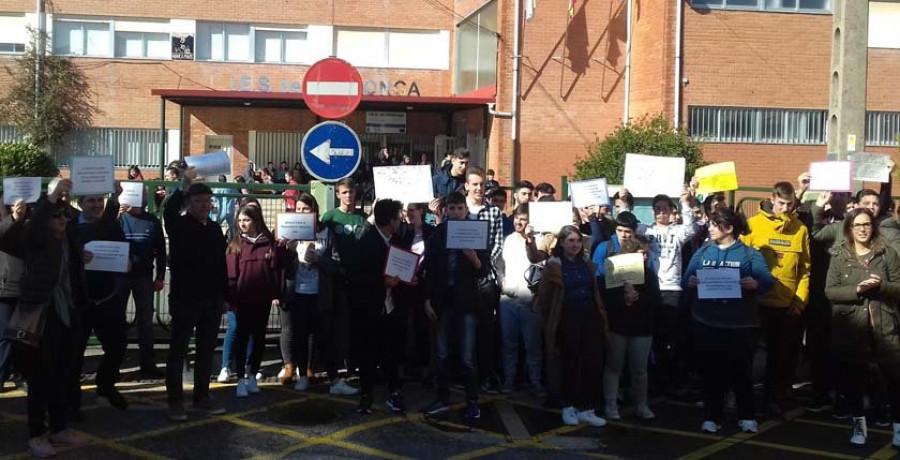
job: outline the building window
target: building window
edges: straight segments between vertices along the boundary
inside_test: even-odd
[[[283,63],[299,63],[305,61],[304,56],[306,47],[307,33],[303,31],[275,30],[255,29],[255,62]]]
[[[156,129],[87,127],[77,129],[65,135],[62,141],[52,149],[56,157],[57,164],[63,166],[68,165],[71,156],[83,155],[89,151],[90,155],[105,156],[113,156],[115,166],[119,168],[126,168],[131,165],[137,165],[141,167],[158,167],[160,160],[159,152],[160,144],[160,131]],[[166,150],[170,146],[166,143]]]
[[[816,145],[825,144],[826,140],[825,132],[827,116],[827,110],[804,109],[784,109],[725,107],[708,107],[690,106],[689,111],[689,135],[696,140],[707,142],[730,143],[797,144]]]
[[[163,33],[137,32],[115,32],[115,57],[136,58],[169,59],[170,55],[171,46],[169,34]]]
[[[336,55],[356,66],[371,67],[387,67],[388,60],[387,45],[387,31],[381,30],[338,30],[336,36]]]
[[[454,78],[455,84],[455,93],[461,94],[496,84],[498,31],[497,10],[497,0],[489,3],[457,25],[456,42],[456,66]]]
[[[449,65],[449,35],[448,31],[430,30],[368,30],[347,29],[336,31],[336,55],[356,66],[422,69],[447,69]]]
[[[696,8],[706,8],[729,9],[773,11],[786,12],[819,13],[826,13],[831,12],[831,0],[691,0],[692,6]]]
[[[31,40],[28,31],[28,22],[23,13],[0,13],[0,54],[20,54],[25,52],[26,44]]]
[[[866,144],[873,146],[900,146],[900,112],[881,112],[871,111],[866,113]]]
[[[53,29],[53,54],[77,56],[100,57],[112,57],[112,44],[110,23],[103,22],[55,21]]]
[[[25,52],[25,43],[0,43],[0,54],[20,54]]]
[[[197,34],[197,60],[203,60],[251,62],[251,43],[250,26],[246,24],[224,23],[210,23],[198,22],[196,26]]]

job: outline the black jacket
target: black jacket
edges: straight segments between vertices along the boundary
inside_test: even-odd
[[[387,290],[385,286],[383,273],[387,260],[389,247],[382,237],[376,226],[370,226],[359,240],[358,246],[360,254],[360,268],[353,277],[355,281],[352,285],[354,290],[362,295],[357,296],[358,300],[356,307],[367,317],[378,317],[384,308]]]
[[[112,197],[107,200],[106,206],[103,214],[99,220],[91,223],[81,222],[81,214],[76,219],[76,229],[80,244],[79,248],[83,250],[85,244],[94,241],[113,241],[126,242],[124,234],[117,220],[119,204],[116,198]],[[87,291],[90,300],[97,302],[105,301],[116,295],[119,283],[124,274],[119,273],[100,271],[86,271]]]
[[[460,250],[447,249],[446,245],[447,233],[447,224],[442,222],[426,242],[426,255],[424,263],[426,292],[433,308],[438,313],[444,310],[456,310],[467,313],[479,312],[481,304],[480,300],[478,279],[486,276],[491,267],[489,253],[485,250],[476,251],[478,258],[481,262],[481,267],[477,270],[470,264]],[[453,288],[448,287],[448,277],[449,259],[452,256],[458,257],[457,270],[455,275],[456,284]]]
[[[164,226],[169,237],[170,285],[170,298],[175,301],[183,302],[220,300],[226,297],[228,290],[228,284],[225,253],[227,244],[220,226],[209,220],[203,223],[188,215],[181,215],[181,210],[185,201],[185,195],[181,190],[177,190],[163,202]]]

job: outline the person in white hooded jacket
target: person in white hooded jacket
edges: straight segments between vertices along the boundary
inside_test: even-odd
[[[682,289],[680,285],[682,274],[682,250],[699,230],[689,203],[693,188],[689,188],[680,196],[682,224],[673,223],[673,212],[678,209],[668,195],[657,195],[652,202],[655,222],[643,232],[650,240],[648,267],[658,275],[661,301],[654,313],[654,332],[653,345],[656,365],[652,376],[656,389],[664,389],[668,392],[676,392],[683,384],[684,359],[688,352],[685,339],[686,335],[687,316],[682,305]]]

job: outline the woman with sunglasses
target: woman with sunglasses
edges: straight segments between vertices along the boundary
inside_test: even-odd
[[[900,296],[900,255],[882,239],[872,211],[858,207],[848,213],[843,224],[843,241],[837,254],[832,256],[827,276],[825,291],[827,297],[832,303],[832,322],[831,349],[838,362],[838,389],[845,395],[852,417],[851,445],[861,446],[865,444],[868,432],[864,409],[863,394],[869,362],[880,367],[887,383],[893,426],[893,446],[900,449],[900,312],[897,307]]]

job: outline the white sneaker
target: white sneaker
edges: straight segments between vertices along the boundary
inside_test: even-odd
[[[228,368],[227,367],[223,367],[218,375],[217,380],[218,383],[226,383],[229,381],[230,377],[230,372]]]
[[[704,421],[701,427],[701,431],[708,433],[717,433],[721,428],[721,426],[712,421]]]
[[[43,435],[35,437],[29,439],[28,444],[29,449],[35,458],[49,458],[55,456],[57,453],[50,443],[46,435]]]
[[[606,425],[606,420],[596,415],[594,410],[592,408],[591,410],[579,411],[577,417],[579,422],[587,424],[594,427],[602,427]]]
[[[251,375],[247,386],[247,392],[251,394],[259,394],[260,390],[258,386],[258,381],[257,377]]]
[[[260,381],[264,380],[265,376],[261,373],[263,372],[257,372],[257,374],[255,376],[256,380]]]
[[[579,424],[578,415],[578,411],[574,407],[570,406],[562,409],[562,417],[564,424],[572,426]]]
[[[329,393],[333,395],[345,395],[349,396],[358,394],[359,389],[354,388],[347,384],[345,379],[341,378],[330,387]]]
[[[759,426],[757,421],[753,420],[739,420],[738,424],[739,428],[742,432],[749,433],[757,433]]]
[[[236,397],[241,398],[245,398],[249,396],[248,390],[248,386],[247,379],[240,378],[238,381],[236,388]]]
[[[621,418],[618,409],[617,405],[614,401],[613,403],[607,403],[605,407],[605,415],[606,419],[613,420],[620,420]]]
[[[900,449],[900,423],[893,423],[893,436],[892,445],[896,448]]]
[[[299,391],[306,391],[308,387],[309,383],[309,379],[308,378],[304,376],[305,377],[300,377],[294,387],[294,390]]]
[[[636,407],[635,414],[638,418],[645,420],[651,420],[655,419],[655,415],[646,404],[640,404]]]
[[[852,434],[850,440],[850,444],[857,446],[864,446],[866,442],[867,434],[867,426],[865,417],[853,417],[852,422]]]

